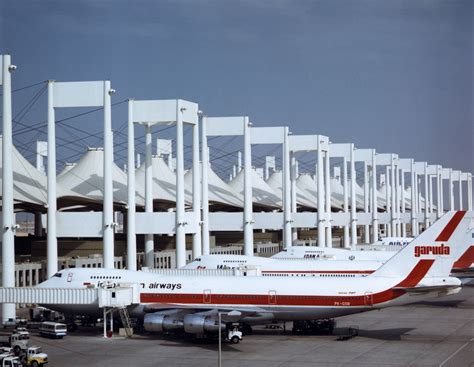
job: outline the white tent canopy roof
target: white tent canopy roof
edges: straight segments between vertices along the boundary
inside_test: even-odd
[[[243,208],[243,198],[241,194],[233,189],[231,186],[224,181],[213,171],[211,167],[208,167],[208,176],[209,202],[239,208]],[[193,172],[191,168],[185,175],[184,179],[186,187],[192,187]]]
[[[58,178],[58,183],[80,194],[99,200],[103,200],[103,165],[104,153],[102,148],[88,148],[88,150],[75,166],[61,174]],[[114,202],[127,203],[128,199],[127,194],[127,176],[114,162],[112,166],[113,186],[113,194]],[[143,196],[139,195],[136,199],[137,205],[144,206],[144,200]]]
[[[337,197],[340,198],[341,202],[343,202],[344,194],[344,188],[342,184],[339,180],[332,178],[331,181],[331,185],[332,195]],[[364,207],[364,196],[357,193],[357,183],[356,185],[356,208],[359,209],[363,209]],[[350,207],[351,197],[351,193],[350,182],[348,182],[347,186],[348,200],[349,205]]]
[[[272,208],[281,208],[282,204],[281,200],[277,193],[259,176],[255,169],[251,169],[252,179],[252,185],[253,203],[259,205]],[[243,194],[244,188],[244,170],[241,170],[234,179],[229,182],[229,185],[237,192]]]
[[[13,181],[14,189],[13,194],[15,203],[23,203],[44,206],[47,204],[47,177],[39,171],[27,160],[21,155],[17,149],[13,145]],[[62,199],[66,200],[71,199],[76,205],[80,202],[88,203],[91,200],[68,189],[64,186],[58,183],[57,188],[57,196],[58,200]],[[0,169],[2,169],[2,148],[3,140],[0,134]],[[2,190],[3,178],[0,181],[0,190]]]
[[[317,203],[318,189],[317,184],[309,173],[301,173],[297,180],[297,187],[304,191],[308,195],[310,195],[315,198]],[[341,209],[343,203],[339,195],[332,190],[331,194],[331,207],[334,208]],[[332,189],[332,185],[331,188]]]
[[[175,203],[176,199],[176,177],[174,172],[169,167],[162,157],[158,156],[152,156],[152,167],[153,185],[152,191],[154,200],[172,202],[170,203]],[[135,170],[136,178],[137,191],[144,199],[145,195],[145,163],[143,163]],[[189,202],[189,197],[190,193],[186,186],[185,190],[187,202]]]
[[[267,183],[280,197],[282,200],[283,192],[283,176],[282,171],[274,171],[267,181]],[[304,191],[299,189],[297,185],[296,196],[296,200],[298,205],[310,208],[317,209],[317,203],[315,199],[309,195]]]

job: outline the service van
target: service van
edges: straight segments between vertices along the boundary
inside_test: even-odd
[[[67,327],[65,324],[47,321],[46,322],[42,322],[40,325],[39,330],[40,335],[45,336],[56,338],[62,338],[67,335]]]

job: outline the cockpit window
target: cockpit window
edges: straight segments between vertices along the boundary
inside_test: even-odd
[[[59,273],[56,273],[52,276],[55,277],[61,278],[62,277],[62,273],[58,272]]]

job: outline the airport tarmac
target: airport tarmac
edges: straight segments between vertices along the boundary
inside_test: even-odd
[[[438,300],[421,304],[391,308],[338,318],[336,333],[341,333],[349,327],[358,326],[360,335],[345,341],[337,341],[337,335],[292,335],[290,323],[286,334],[281,330],[258,327],[238,345],[223,343],[223,366],[290,367],[327,366],[474,366],[474,283],[470,283],[459,294]],[[131,339],[121,338],[103,339],[101,328],[83,328],[60,340],[51,340],[32,334],[33,343],[40,345],[49,356],[49,367],[62,366],[217,366],[217,343],[180,340],[151,334],[135,336]]]

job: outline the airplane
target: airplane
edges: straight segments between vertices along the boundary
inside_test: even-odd
[[[385,262],[395,254],[398,250],[355,250],[340,248],[323,247],[313,246],[291,246],[272,256],[270,258],[279,259],[305,259],[328,260],[374,261]]]
[[[256,268],[260,272],[262,276],[284,276],[335,277],[355,277],[366,276],[372,273],[396,253],[391,251],[390,256],[384,260],[342,260],[324,261],[319,257],[320,261],[315,261],[307,258],[303,259],[297,258],[269,258],[257,256],[233,255],[202,255],[186,265],[181,269],[194,269],[198,270],[213,269],[244,269]],[[473,272],[474,268],[474,246],[470,246],[455,262],[452,269],[452,274],[458,277],[462,277],[465,282],[469,282],[474,276]]]
[[[379,246],[394,246],[401,247],[405,246],[414,239],[412,238],[414,237],[383,237],[378,240],[378,241],[374,243],[374,245]]]
[[[347,277],[366,276],[372,273],[384,263],[381,261],[374,261],[366,260],[354,261],[348,260],[322,261],[314,261],[306,259],[283,259],[254,256],[236,255],[201,255],[194,260],[181,268],[184,269],[194,269],[198,270],[211,269],[232,269],[257,268],[262,276],[288,276],[292,277],[299,276],[322,277]]]
[[[307,277],[293,278],[284,277],[277,279],[270,277],[246,276],[227,277],[191,276],[165,276],[139,271],[92,268],[63,269],[37,287],[46,288],[76,288],[95,287],[105,284],[136,283],[140,284],[140,304],[129,306],[130,316],[143,318],[145,330],[152,332],[184,332],[192,334],[206,334],[227,331],[236,321],[241,325],[263,324],[280,321],[314,320],[331,318],[388,307],[413,303],[457,293],[462,288],[459,279],[449,276],[453,264],[474,240],[474,212],[457,211],[447,213],[409,244],[402,249],[372,274],[361,278],[322,278],[317,281]],[[66,314],[101,315],[98,302],[85,305],[64,304],[43,306]],[[223,322],[219,325],[218,315],[222,315]]]

